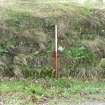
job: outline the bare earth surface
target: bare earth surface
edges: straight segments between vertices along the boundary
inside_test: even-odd
[[[52,101],[48,101],[50,102],[39,104],[42,105],[105,105],[105,102],[92,100],[93,101],[87,100],[89,101],[74,103],[76,102],[71,102],[68,100],[69,101],[65,100],[54,100]]]
[[[80,104],[83,105],[105,105],[105,102],[92,101],[88,102],[87,102]]]
[[[16,93],[15,95],[10,95],[12,96],[8,95],[10,96],[5,95],[1,95],[0,93],[0,105],[105,105],[105,100],[91,99],[92,98],[88,99],[83,98],[85,97],[78,98],[78,96],[71,98],[49,98],[51,99],[48,98],[46,99],[42,102],[36,104],[36,102],[32,103],[29,103],[28,97],[26,96],[23,100],[21,96],[21,98],[17,97]]]
[[[74,102],[73,100],[69,100],[65,98],[61,99],[56,98],[54,99],[49,99],[45,101],[38,104],[32,103],[27,105],[105,105],[105,102],[103,101],[90,100],[86,100],[82,102],[81,101],[79,102]],[[18,98],[12,97],[10,97],[12,98],[8,97],[8,101],[7,102],[7,97],[0,96],[0,105],[26,105],[26,103],[22,102],[19,101]]]

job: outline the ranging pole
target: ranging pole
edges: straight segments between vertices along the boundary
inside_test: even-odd
[[[55,67],[56,70],[56,78],[58,78],[58,35],[57,30],[58,32],[57,27],[57,25],[55,25],[55,52],[56,56],[55,60],[56,66],[55,64],[56,68]]]
[[[58,49],[58,40],[57,29],[57,25],[55,25],[55,51],[57,55]]]

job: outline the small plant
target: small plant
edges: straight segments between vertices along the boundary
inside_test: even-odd
[[[41,96],[45,94],[45,91],[42,85],[41,85],[33,84],[35,85],[31,85],[30,90],[32,94],[35,94]]]
[[[8,52],[6,46],[2,44],[0,46],[0,55],[3,55]]]
[[[94,55],[94,54],[85,47],[83,46],[78,47],[72,48],[70,53],[72,57],[76,60],[82,60],[83,58],[83,60],[88,62],[89,61],[93,62],[92,61],[95,56]]]

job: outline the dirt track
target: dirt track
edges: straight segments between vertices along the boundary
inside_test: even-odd
[[[40,104],[41,105],[105,105],[105,102],[93,101],[89,101],[81,103],[76,104],[72,103],[65,101],[67,102],[51,102]]]
[[[65,99],[56,99],[56,98],[52,100],[49,100],[38,105],[105,105],[105,102],[103,101],[90,100],[86,100],[82,102],[83,101],[77,102],[71,101],[67,99],[67,101],[65,97]]]
[[[79,99],[76,99],[76,98],[72,100],[72,97],[71,99],[63,98],[52,98],[54,99],[50,98],[51,99],[47,98],[43,101],[39,103],[35,104],[37,103],[29,103],[29,100],[27,104],[28,96],[26,100],[26,97],[23,101],[22,99],[15,96],[14,95],[10,96],[5,95],[4,97],[4,95],[0,95],[0,105],[105,105],[105,101],[90,100],[87,99],[83,101],[83,100],[76,101]]]
[[[105,102],[93,101],[89,101],[91,102],[87,102],[80,104],[83,105],[105,105]]]

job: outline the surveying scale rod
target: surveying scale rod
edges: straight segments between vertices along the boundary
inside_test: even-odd
[[[55,54],[56,54],[55,58],[56,56],[55,61],[55,65],[56,63],[55,68],[56,72],[55,76],[57,79],[59,74],[58,73],[58,34],[57,25],[55,25]]]

